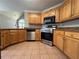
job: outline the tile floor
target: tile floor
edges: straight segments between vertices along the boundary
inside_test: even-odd
[[[49,46],[40,42],[22,42],[24,43],[17,44],[9,47],[1,51],[1,59],[68,59],[66,56],[55,47],[54,46],[52,47]]]

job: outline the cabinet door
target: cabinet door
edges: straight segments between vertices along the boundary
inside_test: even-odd
[[[56,32],[54,32],[54,40],[53,41],[55,46],[58,47],[62,52],[63,50],[63,44],[64,36],[64,32],[62,36],[59,32],[58,34],[59,30],[56,30]]]
[[[9,30],[2,30],[1,33],[1,48],[4,48],[8,46],[9,44],[10,46],[10,41],[9,34]]]
[[[37,14],[36,23],[37,24],[41,24],[41,14]]]
[[[43,24],[44,20],[44,13],[41,13],[41,24]]]
[[[63,50],[63,41],[64,37],[61,35],[56,35],[58,36],[57,39],[57,46],[62,52]]]
[[[79,0],[72,0],[72,15],[74,16],[78,16],[79,14]]]
[[[64,53],[70,57],[72,59],[79,59],[79,56],[78,58],[79,54],[79,40],[73,38],[67,37],[65,37],[64,42]]]
[[[57,35],[56,39],[54,40],[56,40],[56,44],[57,48],[59,48],[62,52],[63,50],[63,39],[64,39],[62,35]]]
[[[56,47],[57,45],[56,43],[57,39],[57,35],[55,31],[54,32],[53,39],[53,43]]]
[[[37,13],[28,13],[29,20],[29,24],[41,24],[41,14]]]
[[[60,22],[64,21],[65,17],[65,15],[64,6],[61,6],[60,9]]]
[[[65,1],[64,5],[61,6],[60,11],[60,19],[61,23],[63,21],[69,20],[67,19],[71,17],[71,0],[65,0]]]
[[[47,16],[55,16],[55,11],[56,13],[55,9],[53,9],[49,11],[49,15]]]
[[[21,42],[26,40],[26,35],[27,37],[26,33],[27,35],[26,30],[18,30],[19,32],[19,37],[18,42]]]
[[[35,34],[35,39],[37,40],[41,40],[41,33],[39,29],[36,29]]]
[[[31,16],[29,16],[29,24],[36,24],[36,18],[35,18]]]
[[[59,13],[60,15],[59,10],[59,8],[54,9],[56,10],[55,14],[56,18],[56,22],[60,22]]]
[[[11,44],[14,44],[18,42],[18,30],[10,30],[10,36]]]

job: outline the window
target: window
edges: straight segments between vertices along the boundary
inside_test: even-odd
[[[24,28],[25,27],[25,23],[24,19],[20,19],[18,22],[19,29],[20,28]]]

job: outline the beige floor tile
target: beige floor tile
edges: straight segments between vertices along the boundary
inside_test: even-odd
[[[47,45],[40,42],[22,42],[24,43],[20,43],[9,47],[1,51],[1,59],[68,59],[67,56],[66,56],[59,50],[55,47],[54,46],[52,47]]]
[[[40,55],[37,55],[33,54],[32,56],[31,54],[31,59],[40,59]]]
[[[49,59],[49,57],[46,53],[45,55],[41,55],[41,59]]]
[[[39,50],[32,50],[32,54],[39,54]]]

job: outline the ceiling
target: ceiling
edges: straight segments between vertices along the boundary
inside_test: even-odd
[[[4,10],[5,12],[5,10],[18,11],[23,11],[21,12],[25,11],[29,11],[27,10],[34,11],[42,11],[56,5],[62,3],[64,1],[62,0],[0,0],[0,10]]]

